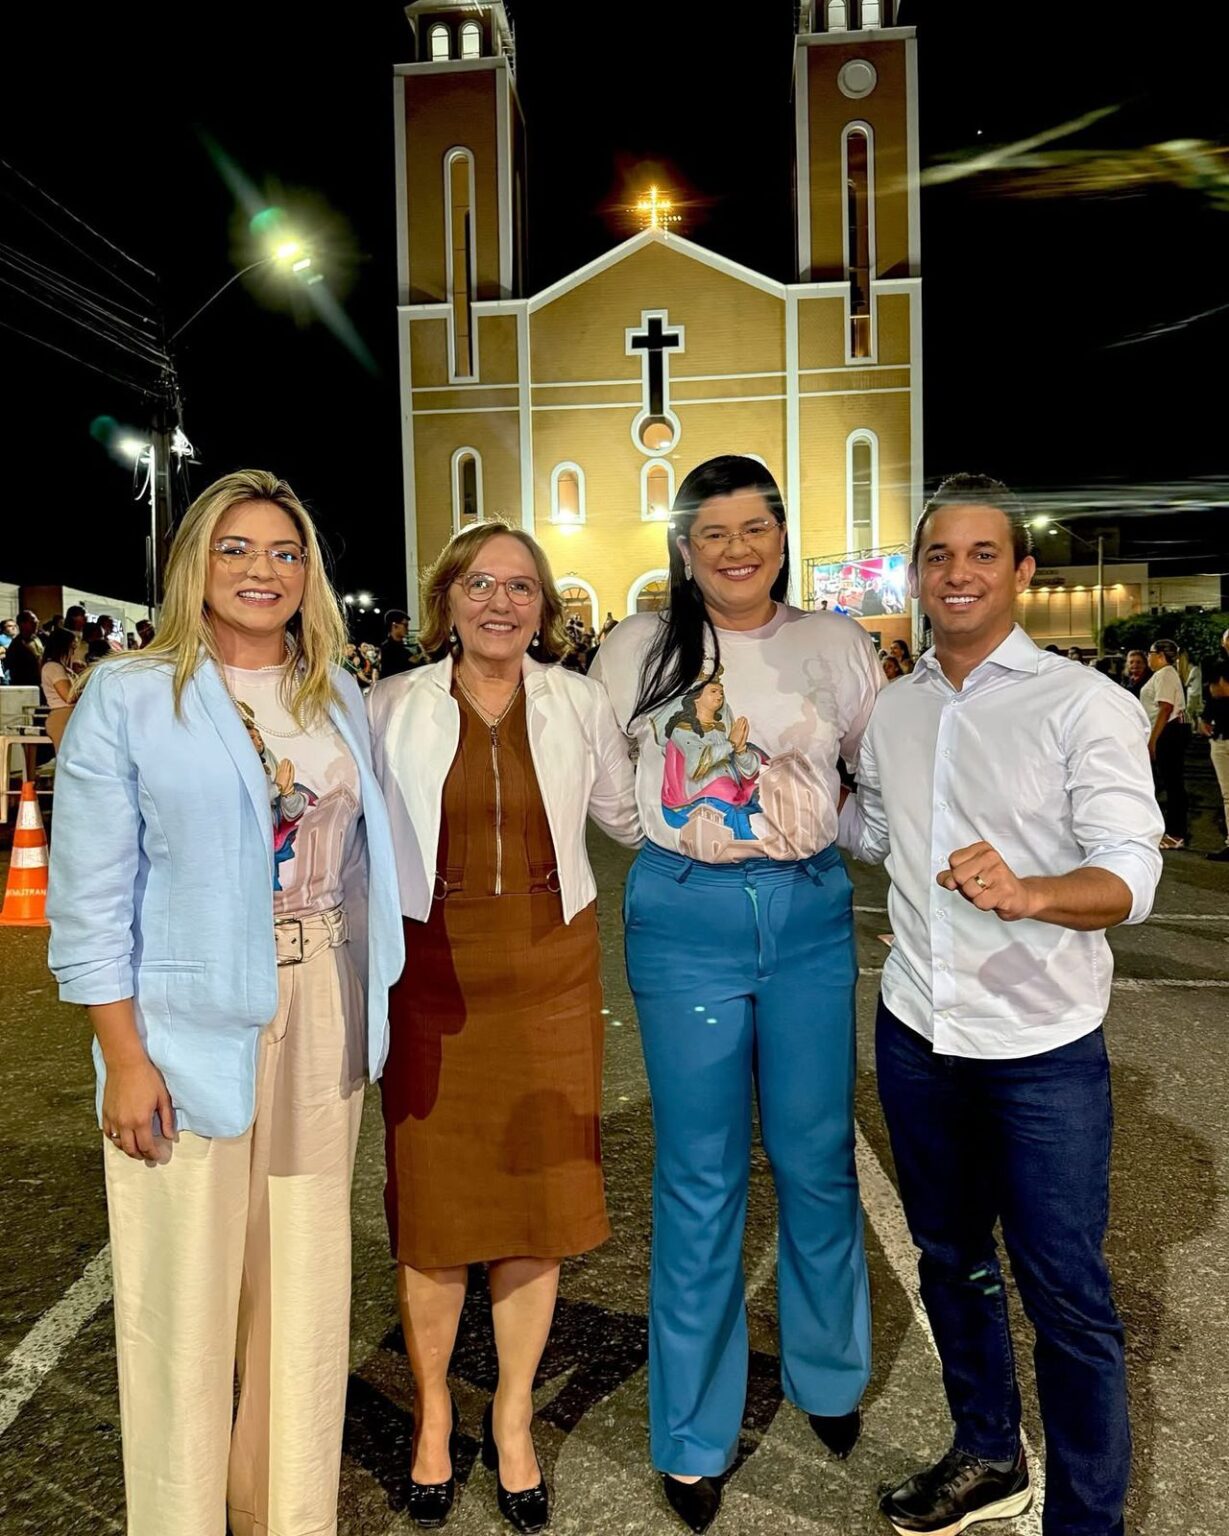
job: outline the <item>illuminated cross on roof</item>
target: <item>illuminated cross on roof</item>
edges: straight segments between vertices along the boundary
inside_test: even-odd
[[[641,196],[636,205],[636,212],[640,216],[642,229],[666,229],[681,222],[681,215],[674,212],[672,201],[662,193],[656,185],[652,185],[647,194]]]

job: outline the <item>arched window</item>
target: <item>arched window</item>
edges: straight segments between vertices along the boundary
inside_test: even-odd
[[[878,438],[870,429],[858,429],[847,438],[847,527],[846,548],[850,557],[877,548],[879,536],[879,507]]]
[[[473,290],[476,279],[474,250],[474,165],[472,153],[468,149],[454,148],[445,156],[445,196],[448,233],[447,258],[448,300],[452,307],[452,378],[471,378],[475,376],[472,325]]]
[[[585,522],[585,482],[583,470],[575,463],[565,462],[556,466],[552,472],[551,481],[551,522],[564,525],[576,525]]]
[[[848,16],[846,0],[827,0],[826,9],[826,31],[831,32],[842,32],[848,29]]]
[[[642,519],[663,522],[668,519],[674,496],[674,468],[667,460],[650,460],[642,467],[641,482]]]
[[[428,36],[429,57],[432,62],[444,61],[450,58],[451,41],[448,27],[442,24],[436,24],[431,27]]]
[[[867,124],[850,124],[843,133],[843,154],[846,197],[846,214],[844,234],[845,275],[850,285],[850,325],[849,358],[866,358],[872,355],[871,283],[874,265],[873,149],[872,131]]]
[[[465,59],[477,58],[481,56],[482,48],[482,34],[480,26],[473,22],[467,22],[460,28],[460,58]]]
[[[596,591],[589,582],[573,574],[559,578],[558,586],[563,604],[565,621],[575,616],[584,627],[596,630],[598,623],[598,605]]]
[[[483,516],[482,458],[476,449],[466,446],[457,449],[452,456],[452,521],[454,533],[481,521]]]
[[[628,615],[640,612],[657,612],[666,605],[669,593],[669,572],[665,569],[657,569],[645,573],[633,583],[628,593],[627,606]]]

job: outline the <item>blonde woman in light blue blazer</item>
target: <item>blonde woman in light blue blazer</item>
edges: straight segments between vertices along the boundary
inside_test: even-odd
[[[59,757],[49,896],[50,960],[63,1000],[86,1005],[92,1022],[114,1275],[116,1332],[129,1536],[225,1536],[312,1536],[334,1533],[348,1360],[350,1281],[349,1197],[365,1079],[379,1077],[388,1049],[387,992],[403,966],[402,930],[391,841],[357,684],[337,665],[346,635],[310,517],[287,484],[268,472],[246,470],[216,481],[190,508],[172,546],[158,636],[150,648],[97,664],[80,694]],[[232,1413],[235,1366],[241,1395]]]

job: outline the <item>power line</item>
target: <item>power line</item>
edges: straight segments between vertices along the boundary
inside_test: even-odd
[[[27,264],[42,274],[48,274],[68,289],[79,295],[85,295],[103,305],[111,305],[114,309],[132,317],[132,322],[140,322],[155,330],[158,324],[153,316],[144,314],[120,302],[49,266],[37,258],[4,242],[0,242],[0,252]]]
[[[114,346],[145,363],[157,366],[167,366],[169,361],[164,354],[154,352],[150,349],[133,347],[118,337],[98,330],[88,319],[72,315],[59,308],[51,301],[25,289],[11,279],[0,274],[0,285],[6,286],[31,301],[49,310],[60,318],[97,336]]]
[[[0,318],[0,326],[77,363],[84,367],[101,375],[150,399],[160,399],[159,394],[133,379],[120,376],[42,338]]]
[[[146,276],[157,282],[157,274],[137,261],[59,202],[35,182],[0,156],[0,166],[30,188],[62,214]],[[71,239],[67,235],[11,194],[7,194],[56,237],[62,240],[133,292],[144,298],[140,291]]]
[[[50,293],[55,302],[49,305],[57,315],[71,322],[80,323],[78,312],[85,314],[88,328],[105,327],[100,333],[105,340],[122,338],[149,352],[152,358],[160,363],[165,361],[163,351],[151,333],[133,326],[102,305],[88,299],[83,299],[61,285],[40,275],[20,254],[15,258],[9,256],[0,247],[0,266],[8,266],[23,279],[34,284],[41,293]],[[26,296],[44,304],[48,301],[27,291]]]

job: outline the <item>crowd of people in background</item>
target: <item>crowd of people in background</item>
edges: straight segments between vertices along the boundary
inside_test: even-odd
[[[1207,738],[1223,805],[1215,814],[1225,843],[1206,857],[1215,862],[1229,862],[1229,702],[1229,629],[1221,637],[1220,654],[1206,671],[1170,639],[1159,635],[1146,650],[1131,649],[1122,654],[1098,654],[1074,645],[1066,649],[1067,660],[1094,668],[1137,698],[1148,715],[1150,728],[1149,747],[1158,797],[1165,819],[1165,833],[1161,846],[1166,852],[1186,848],[1190,837],[1186,766],[1187,753],[1196,735]],[[888,684],[912,672],[914,664],[908,644],[898,638],[878,654]],[[1044,647],[1053,656],[1065,654],[1057,644]]]
[[[1156,785],[1166,822],[1164,849],[1186,848],[1190,836],[1186,768],[1187,753],[1196,736],[1207,738],[1223,804],[1216,815],[1225,843],[1207,858],[1229,863],[1229,629],[1206,679],[1203,668],[1162,635],[1148,648],[1101,655],[1073,644],[1064,653],[1071,662],[1093,667],[1138,698],[1148,714]],[[83,606],[74,605],[43,623],[31,609],[0,621],[0,683],[38,687],[52,716],[70,706],[76,680],[96,661],[117,651],[143,649],[154,639],[154,624],[142,618],[126,636],[109,613],[91,620]],[[343,664],[364,690],[383,679],[430,663],[411,631],[409,614],[394,608],[385,615],[386,634],[382,644],[349,642]],[[610,611],[599,629],[572,613],[563,624],[567,647],[560,664],[569,670],[587,674],[602,644],[618,622]],[[888,684],[912,673],[915,661],[908,642],[897,638],[877,653]],[[1044,647],[1051,654],[1064,655],[1058,644]]]

